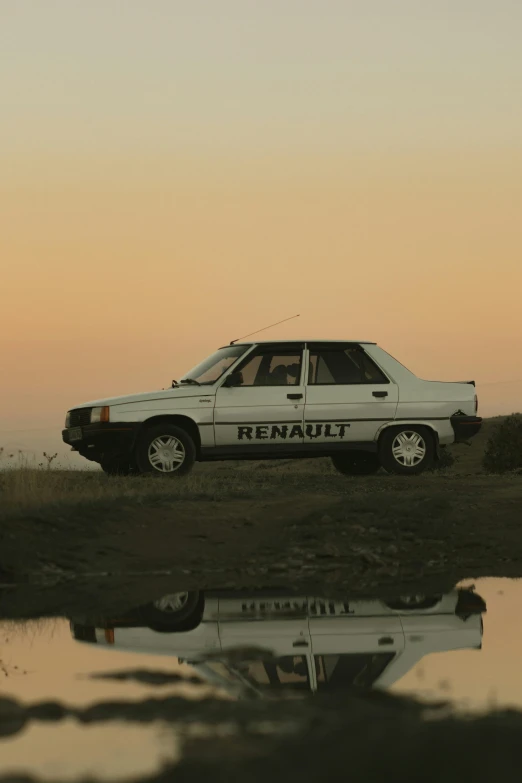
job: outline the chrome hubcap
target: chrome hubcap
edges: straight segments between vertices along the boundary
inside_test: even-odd
[[[392,452],[395,459],[401,465],[410,467],[419,464],[424,458],[426,454],[426,445],[424,440],[419,433],[412,431],[401,431],[395,438],[392,445]]]
[[[169,435],[157,437],[150,445],[148,451],[148,458],[151,465],[158,471],[164,473],[175,472],[183,464],[185,457],[185,450],[183,444],[176,437]]]
[[[177,612],[184,607],[188,599],[188,592],[178,592],[180,593],[169,594],[154,602],[154,607],[160,611],[166,613],[173,613]]]

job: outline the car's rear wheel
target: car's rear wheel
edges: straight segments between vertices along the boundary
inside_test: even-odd
[[[196,460],[196,448],[193,440],[186,430],[176,425],[166,422],[161,424],[154,425],[143,432],[139,440],[136,451],[136,460],[140,473],[169,477],[183,476],[190,472]]]
[[[351,476],[370,475],[376,473],[380,467],[380,462],[377,454],[369,452],[359,452],[353,451],[332,456],[332,462],[337,471],[345,475]]]
[[[405,475],[417,475],[433,466],[435,455],[435,445],[432,433],[425,427],[406,425],[385,430],[381,437],[379,445],[379,456],[381,464],[388,472]]]
[[[190,619],[200,612],[200,591],[183,591],[164,595],[157,600],[141,607],[139,611],[140,617],[147,626],[155,630],[167,632],[184,629]]]
[[[432,595],[416,594],[414,595],[410,595],[402,596],[396,599],[392,599],[385,602],[388,607],[396,610],[409,611],[433,608],[435,606],[441,601],[442,597],[441,595]]]

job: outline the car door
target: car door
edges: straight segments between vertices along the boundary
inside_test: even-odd
[[[350,614],[350,610],[346,602],[330,602],[329,612],[319,613],[314,610],[316,599],[310,606],[309,624],[311,643],[311,648],[314,664],[314,689],[323,690],[351,686],[370,687],[374,683],[402,652],[404,648],[404,635],[399,617],[391,614],[365,616],[358,614]],[[369,607],[371,612],[375,607]]]
[[[289,450],[301,448],[304,440],[303,425],[304,408],[303,363],[303,344],[263,344],[254,349],[232,373],[238,384],[228,387],[226,377],[216,394],[214,417],[215,439],[216,447],[266,454],[282,449]]]
[[[398,402],[398,387],[380,369],[357,343],[308,343],[306,363],[306,399],[304,419],[305,446],[319,445],[323,448],[326,443],[338,446],[344,442],[372,442],[381,426],[386,422],[394,419]]]
[[[218,624],[221,649],[225,658],[252,683],[261,688],[284,688],[307,690],[312,688],[310,633],[308,623],[306,598],[282,596],[265,597],[253,594],[236,595],[219,598]]]

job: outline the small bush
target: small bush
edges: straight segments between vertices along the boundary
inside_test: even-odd
[[[498,424],[487,442],[482,464],[485,470],[492,473],[502,473],[511,471],[522,470],[522,414],[512,414]]]
[[[439,459],[434,462],[431,470],[437,471],[453,467],[455,463],[456,459],[452,451],[446,446],[440,449],[440,455]]]

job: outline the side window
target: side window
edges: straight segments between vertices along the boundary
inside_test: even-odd
[[[363,373],[363,382],[368,383],[380,384],[389,383],[389,380],[368,355],[363,351],[361,351],[361,365]]]
[[[299,384],[301,375],[301,351],[271,350],[273,351],[264,351],[246,359],[244,365],[238,368],[242,375],[243,379],[241,386],[290,386]]]
[[[310,360],[308,384],[334,384],[335,382],[334,378],[327,365],[323,355],[318,354],[310,354]]]
[[[369,688],[381,675],[394,658],[396,653],[357,653],[334,655],[324,655],[314,656],[316,667],[318,690],[335,690],[341,687]]]
[[[262,358],[262,355],[258,355],[248,360],[245,366],[241,368],[241,372],[243,377],[243,381],[242,385],[246,386],[250,386],[255,385],[255,380],[257,376],[259,371]]]
[[[389,381],[369,357],[359,347],[335,347],[327,346],[315,348],[311,345],[308,382],[309,385],[328,385],[377,384],[388,383]]]

